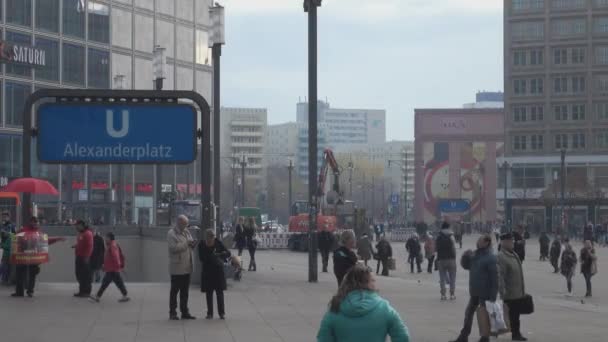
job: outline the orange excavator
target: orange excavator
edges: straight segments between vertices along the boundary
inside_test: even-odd
[[[339,228],[345,228],[345,220],[340,218],[351,216],[348,212],[353,211],[352,215],[354,215],[354,206],[352,202],[348,201],[344,201],[343,194],[340,188],[339,180],[341,171],[337,162],[331,149],[324,149],[323,162],[319,173],[315,197],[317,202],[316,207],[320,209],[317,218],[317,231],[334,231]],[[289,222],[289,232],[303,233],[307,233],[309,228],[309,219],[310,205],[308,201],[296,201],[292,206],[292,210]],[[334,179],[332,189],[326,193],[325,190],[328,172],[331,167]],[[350,206],[351,210],[345,209]]]

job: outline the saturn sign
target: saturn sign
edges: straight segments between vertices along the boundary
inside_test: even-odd
[[[5,63],[7,62],[12,63],[24,64],[34,66],[46,66],[46,51],[35,47],[12,43],[4,41],[0,41],[0,62]]]

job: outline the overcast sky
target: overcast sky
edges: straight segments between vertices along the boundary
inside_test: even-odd
[[[333,107],[387,109],[387,139],[413,139],[413,108],[461,107],[465,103],[473,101],[477,90],[503,90],[502,20],[502,0],[324,0],[319,12],[319,98],[328,100]],[[229,106],[268,108],[270,124],[295,121],[296,102],[307,95],[307,17],[303,11],[302,0],[224,0],[219,2],[226,7],[227,42],[222,54],[222,105]]]

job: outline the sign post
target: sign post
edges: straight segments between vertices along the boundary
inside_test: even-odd
[[[170,164],[189,163],[196,159],[197,149],[197,138],[201,138],[201,177],[202,229],[210,227],[211,200],[210,193],[211,173],[210,152],[210,108],[207,101],[198,93],[191,91],[165,91],[53,89],[42,89],[29,96],[25,102],[23,116],[23,177],[31,177],[31,153],[32,137],[37,138],[38,160],[48,163],[79,164]],[[32,204],[30,194],[23,194],[23,222],[28,222]],[[36,120],[31,116],[34,105],[42,99],[56,100],[39,105],[35,113]],[[201,129],[197,129],[196,111],[200,111]],[[190,100],[196,106],[178,103],[180,99]]]

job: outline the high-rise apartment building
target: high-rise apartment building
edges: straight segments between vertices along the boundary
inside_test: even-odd
[[[295,163],[298,141],[298,124],[294,122],[282,123],[284,124],[269,125],[267,130],[266,145],[266,150],[267,164],[270,166],[284,166],[289,165],[290,158]]]
[[[506,0],[504,4],[505,147],[507,165],[507,218],[514,224],[527,224],[533,229],[551,228],[552,225],[581,226],[588,221],[605,221],[608,217],[608,207],[603,199],[608,188],[608,77],[608,0]],[[504,198],[504,166],[499,181],[498,199]],[[562,149],[566,153],[566,171],[563,176],[560,169]],[[561,201],[561,186],[563,180],[565,202]],[[562,207],[568,208],[562,216]]]

